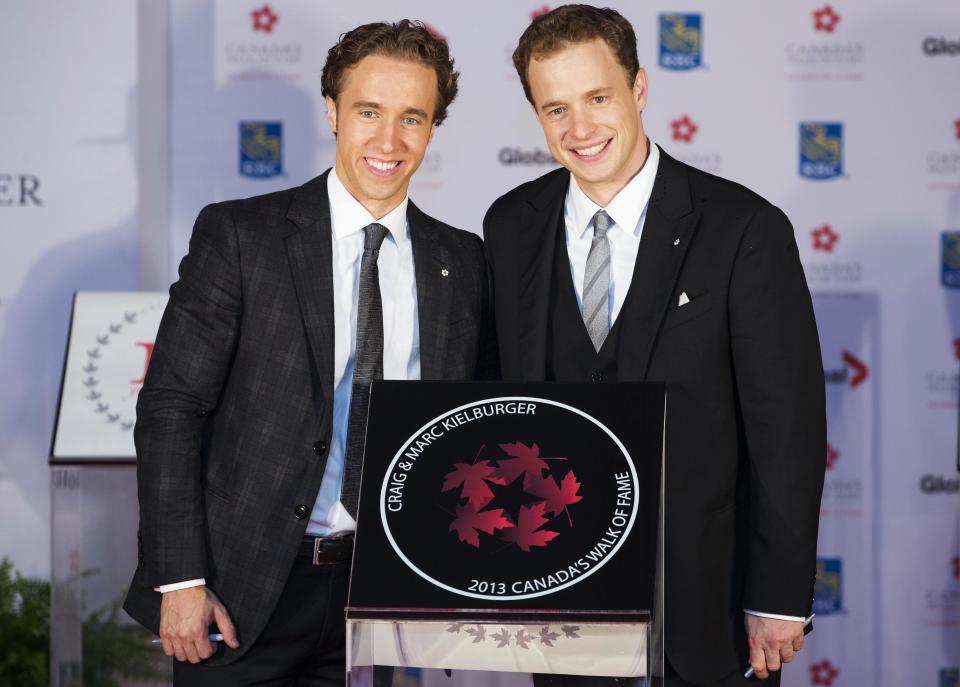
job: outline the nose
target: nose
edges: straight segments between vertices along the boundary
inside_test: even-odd
[[[572,113],[570,133],[578,140],[584,140],[590,138],[596,130],[596,126],[592,121],[588,113],[581,110],[574,109]]]
[[[375,140],[375,145],[378,152],[387,154],[391,153],[398,148],[400,141],[400,133],[399,124],[385,119],[378,128],[377,134]]]

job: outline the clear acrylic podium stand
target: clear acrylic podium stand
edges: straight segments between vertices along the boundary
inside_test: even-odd
[[[471,613],[452,613],[449,619],[418,620],[397,617],[386,609],[352,609],[347,622],[348,654],[352,687],[382,687],[393,683],[381,678],[388,673],[372,670],[373,665],[470,672],[470,676],[461,676],[461,683],[479,686],[494,685],[498,673],[515,673],[517,685],[531,684],[534,675],[574,675],[586,678],[619,678],[623,685],[653,685],[652,677],[662,662],[652,655],[656,650],[651,615],[639,612],[633,619],[618,613],[618,619],[604,620],[593,614],[562,613],[523,620],[509,616],[477,618]]]

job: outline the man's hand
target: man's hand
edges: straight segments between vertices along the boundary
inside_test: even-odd
[[[745,621],[750,654],[749,661],[758,679],[766,679],[771,671],[779,671],[782,663],[787,663],[793,660],[794,653],[802,649],[804,638],[803,622],[768,618],[746,614]]]
[[[160,614],[160,635],[164,652],[169,656],[175,656],[177,660],[197,663],[213,655],[214,647],[209,638],[209,626],[215,623],[228,646],[235,648],[239,647],[235,628],[224,606],[205,585],[163,593]]]

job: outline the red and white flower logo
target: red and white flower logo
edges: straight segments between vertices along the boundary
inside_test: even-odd
[[[834,231],[829,224],[825,224],[817,228],[811,230],[813,249],[817,251],[832,252],[839,238],[839,234]]]
[[[827,446],[826,465],[826,470],[832,470],[836,462],[840,457],[838,452],[828,442]]]
[[[816,663],[810,665],[811,681],[811,685],[821,685],[825,687],[832,687],[834,680],[839,676],[839,671],[826,658]]]
[[[820,32],[833,33],[840,21],[841,16],[828,4],[813,12],[814,24],[815,31]]]
[[[687,115],[683,116],[670,122],[672,133],[672,137],[673,141],[691,143],[699,128],[697,124]]]
[[[265,4],[261,7],[251,12],[253,23],[252,27],[254,31],[261,31],[267,33],[271,33],[279,17],[272,10],[268,4]]]

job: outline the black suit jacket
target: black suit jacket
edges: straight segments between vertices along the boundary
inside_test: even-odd
[[[154,586],[203,577],[224,603],[239,629],[240,649],[223,649],[210,662],[230,662],[245,651],[260,633],[275,606],[292,565],[323,477],[332,428],[334,336],[331,224],[325,174],[296,189],[207,206],[200,214],[161,323],[145,383],[138,400],[135,433],[140,508],[139,561],[124,609],[153,632],[158,631],[160,598]],[[496,346],[487,342],[488,284],[481,242],[476,235],[454,229],[425,215],[410,202],[408,212],[417,287],[422,380],[466,380],[491,371],[494,361],[483,356]]]
[[[665,649],[679,675],[696,684],[714,681],[748,665],[742,609],[796,616],[808,616],[812,604],[819,508],[825,465],[826,438],[823,372],[812,306],[789,221],[781,211],[746,188],[688,167],[662,152],[631,285],[638,302],[631,304],[632,317],[621,322],[618,378],[622,381],[671,382],[668,393],[666,469],[666,576]],[[561,168],[513,190],[493,203],[484,221],[485,244],[495,292],[494,307],[503,378],[541,381],[545,375],[551,271],[570,173]],[[691,302],[678,306],[683,291]]]

